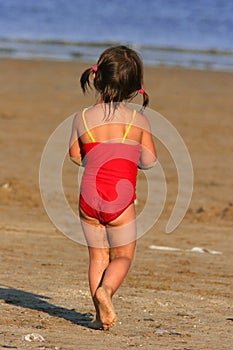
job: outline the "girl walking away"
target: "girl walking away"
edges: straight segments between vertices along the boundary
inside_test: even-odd
[[[134,98],[139,93],[143,96],[142,110],[148,105],[149,97],[143,87],[143,66],[140,58],[135,51],[125,46],[110,47],[102,53],[96,65],[85,70],[80,79],[81,87],[84,93],[90,88],[94,87],[98,97],[98,102],[75,115],[70,141],[70,156],[72,161],[81,166],[85,167],[80,188],[79,211],[83,230],[89,251],[89,285],[96,312],[96,318],[89,326],[93,328],[107,330],[115,325],[117,318],[112,302],[113,296],[122,283],[130,268],[134,255],[136,243],[136,217],[134,203],[136,196],[135,192],[137,172],[138,168],[146,169],[152,167],[156,160],[156,154],[148,120],[143,113],[131,109],[126,103]]]

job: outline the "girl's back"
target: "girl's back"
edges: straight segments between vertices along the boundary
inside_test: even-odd
[[[141,153],[139,167],[146,168],[154,164],[155,160],[155,152],[151,138],[150,127],[146,117],[142,114],[133,110],[122,103],[118,105],[116,109],[109,109],[108,105],[100,103],[82,111],[76,115],[74,123],[76,132],[75,139],[78,138],[79,141],[80,153],[83,154],[83,145],[95,142],[114,143],[122,143],[136,145],[141,145]]]

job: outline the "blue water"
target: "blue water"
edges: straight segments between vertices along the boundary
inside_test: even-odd
[[[136,49],[142,54],[144,63],[152,65],[166,65],[202,68],[233,70],[233,0],[227,0],[130,0],[104,0],[100,1],[92,0],[81,1],[77,0],[0,0],[0,56],[19,58],[46,58],[66,60],[88,60],[94,63],[102,50],[113,44],[127,44]]]

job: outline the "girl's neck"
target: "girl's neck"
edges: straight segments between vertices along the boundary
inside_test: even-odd
[[[101,99],[100,101],[95,103],[94,107],[96,106],[97,108],[100,107],[104,114],[104,120],[106,120],[107,121],[112,119],[113,117],[114,119],[115,113],[116,111],[120,111],[125,105],[124,102],[116,102],[104,103]]]

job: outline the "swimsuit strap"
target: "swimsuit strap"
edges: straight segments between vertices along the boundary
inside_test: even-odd
[[[92,134],[87,125],[85,117],[85,113],[88,108],[85,108],[82,112],[82,117],[85,128],[92,142],[95,142],[95,140]],[[135,110],[134,109],[131,120],[126,130],[121,142],[124,143],[125,140],[129,132],[134,120],[137,111]]]
[[[126,130],[121,142],[124,143],[125,140],[128,134],[128,132],[129,132],[134,120],[136,114],[136,110],[134,110],[132,116],[131,120]]]
[[[85,128],[92,142],[95,142],[95,140],[92,134],[87,125],[85,117],[85,113],[88,108],[85,108],[82,112],[82,117]]]

